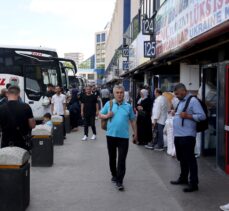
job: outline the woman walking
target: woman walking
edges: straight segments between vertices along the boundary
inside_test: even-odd
[[[68,107],[70,114],[70,120],[71,126],[73,131],[77,131],[78,129],[78,124],[80,116],[80,105],[78,97],[78,91],[77,89],[73,89],[72,92],[72,96],[70,101],[68,105]]]

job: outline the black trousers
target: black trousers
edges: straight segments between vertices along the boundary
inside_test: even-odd
[[[112,176],[117,178],[117,182],[122,183],[125,175],[126,169],[126,159],[128,151],[129,145],[129,140],[124,138],[120,138],[107,136],[107,145],[109,157],[109,161],[110,169]],[[116,165],[117,155],[117,151],[118,153],[118,162]]]
[[[96,134],[95,119],[95,115],[91,115],[89,116],[85,116],[84,119],[84,133],[87,137],[88,135],[88,127],[91,126],[93,134],[97,135]]]
[[[194,152],[195,145],[196,141],[195,137],[188,136],[186,137],[175,137],[175,141],[174,139],[175,145],[176,153],[178,161],[180,161],[180,166],[181,170],[180,179],[188,181],[188,175],[189,177],[189,181],[191,185],[198,185],[198,168],[196,158]]]
[[[79,112],[70,112],[70,120],[71,128],[75,128],[78,127],[79,123],[78,124],[79,120]]]

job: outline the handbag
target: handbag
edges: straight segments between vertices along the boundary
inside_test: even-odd
[[[101,127],[103,130],[107,130],[107,125],[108,121],[110,118],[106,119],[101,119]],[[109,101],[110,107],[109,111],[112,111],[113,101],[111,100]]]
[[[152,144],[156,144],[157,140],[158,133],[157,126],[155,126],[152,132],[152,141],[151,142]]]
[[[45,95],[42,99],[42,106],[49,106],[50,105],[50,101],[48,97],[46,96]]]
[[[142,110],[139,110],[138,112],[138,116],[145,117],[146,117],[146,112]]]

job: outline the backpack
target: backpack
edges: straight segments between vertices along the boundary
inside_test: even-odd
[[[206,104],[196,96],[190,96],[187,100],[185,104],[184,108],[182,112],[186,112],[186,111],[188,107],[192,97],[195,97],[199,102],[206,116],[206,119],[204,120],[202,120],[198,122],[196,122],[196,131],[199,132],[203,132],[208,129],[208,121],[209,123],[208,114],[208,110]],[[182,127],[184,123],[184,119],[182,119]],[[180,104],[178,104],[177,109],[179,105]]]
[[[108,119],[101,119],[101,127],[103,130],[107,130],[107,124],[110,119],[111,122],[110,118]],[[113,100],[110,100],[109,103],[110,107],[109,110],[111,113],[113,105]]]

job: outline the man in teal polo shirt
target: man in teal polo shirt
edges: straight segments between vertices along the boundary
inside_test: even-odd
[[[109,157],[109,163],[112,176],[112,182],[116,183],[117,188],[121,191],[124,190],[123,179],[125,175],[126,167],[126,157],[128,152],[129,140],[129,121],[131,125],[133,130],[133,139],[135,140],[137,139],[136,130],[136,125],[135,116],[131,105],[124,101],[124,87],[120,85],[116,85],[113,89],[114,99],[112,104],[112,108],[110,111],[110,104],[108,101],[104,106],[101,111],[99,117],[103,119],[108,119],[106,135],[107,137],[107,145]],[[118,151],[118,162],[116,166],[117,149]]]

